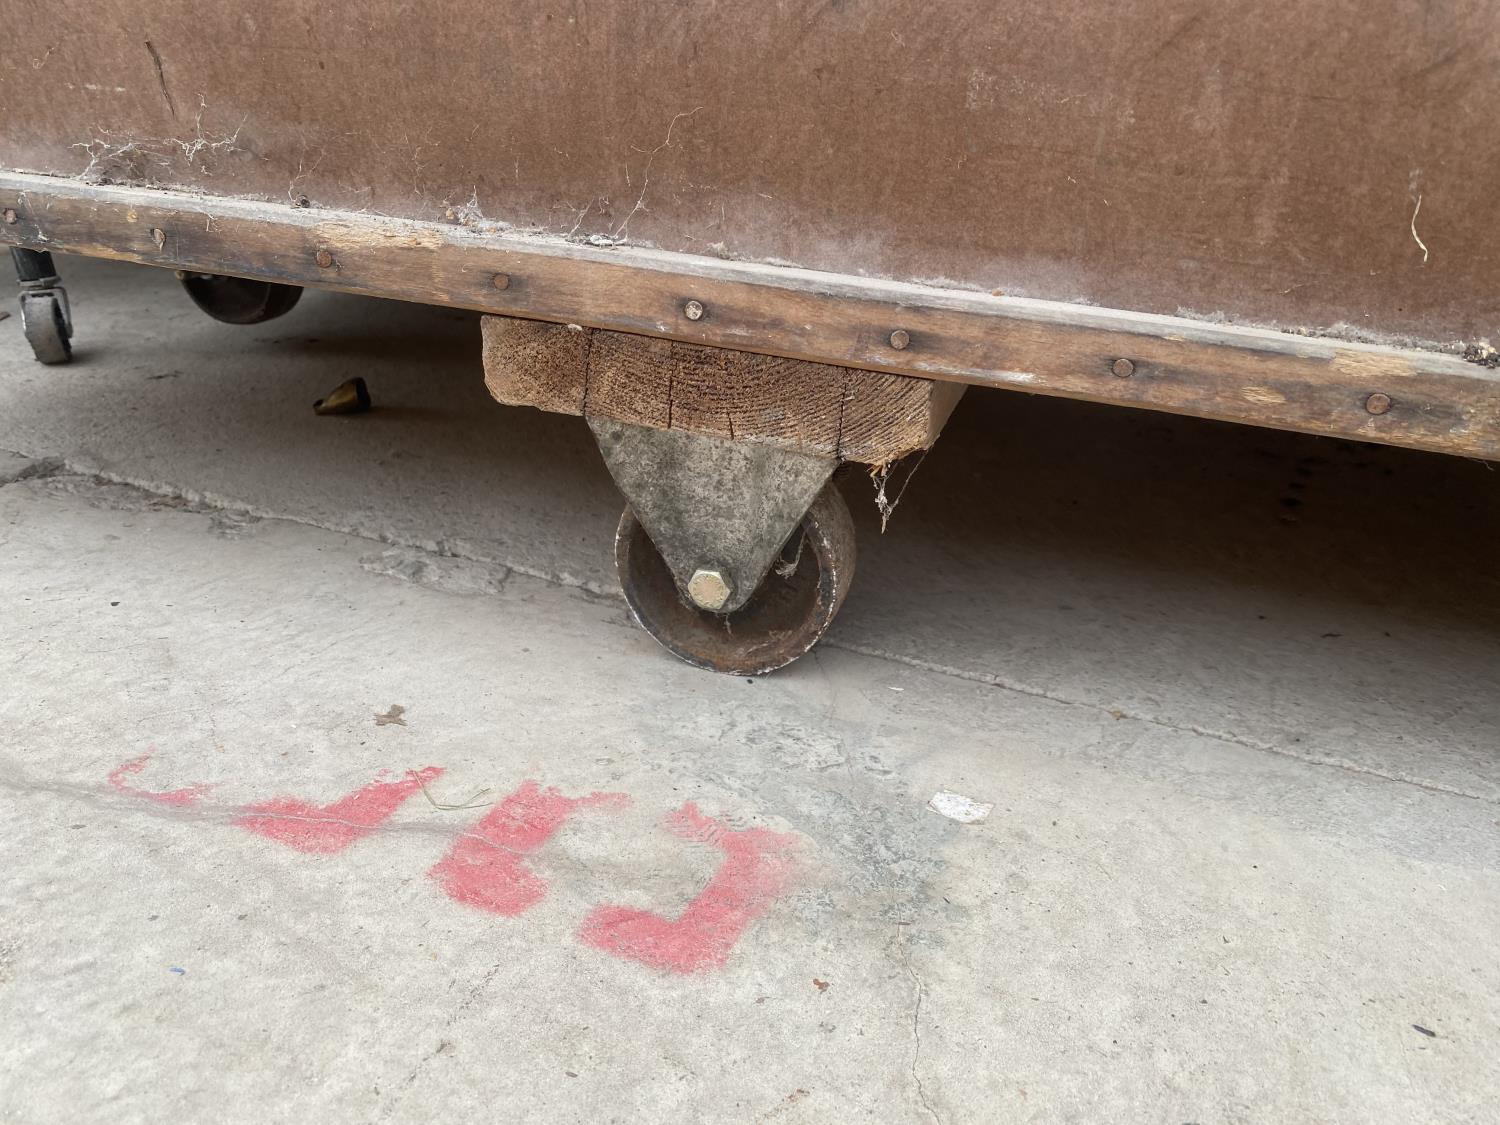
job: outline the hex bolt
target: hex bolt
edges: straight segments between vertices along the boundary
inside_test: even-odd
[[[331,268],[334,263],[334,259],[331,253],[326,249],[319,249],[315,255],[315,260],[318,266],[325,269]]]
[[[496,273],[492,279],[492,286],[498,290],[504,290],[508,289],[511,283],[511,279],[509,275],[504,273]]]
[[[151,239],[159,250],[163,248],[166,240],[166,235],[160,228],[151,228],[150,233]]]
[[[719,611],[728,601],[732,592],[732,587],[727,577],[719,569],[704,567],[696,570],[687,586],[687,593],[694,604],[700,608],[709,611]]]
[[[697,321],[703,318],[706,311],[704,305],[696,299],[686,301],[683,306],[682,311],[684,316],[691,321]]]
[[[1390,396],[1382,392],[1374,392],[1365,401],[1365,408],[1371,415],[1383,415],[1391,409],[1393,402]]]
[[[3,211],[4,220],[6,224],[16,224],[18,221],[18,215],[15,209],[8,208]]]
[[[910,345],[910,335],[905,329],[897,329],[890,334],[889,339],[889,343],[892,348],[896,350],[904,350]]]
[[[1117,358],[1111,366],[1112,373],[1117,377],[1122,378],[1129,378],[1135,373],[1135,363],[1131,360],[1127,358]]]

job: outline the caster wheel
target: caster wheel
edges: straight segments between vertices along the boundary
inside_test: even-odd
[[[240,325],[258,324],[283,315],[291,310],[299,300],[302,291],[301,287],[228,276],[179,271],[178,277],[190,297],[199,308],[221,322]]]
[[[685,662],[704,669],[735,675],[761,674],[785,666],[810,649],[828,628],[846,596],[855,568],[855,532],[848,506],[832,482],[824,487],[755,593],[740,609],[724,615],[693,606],[679,590],[672,573],[629,507],[623,513],[616,537],[616,566],[623,591],[635,618],[661,645]]]
[[[65,298],[61,294],[61,289],[22,293],[21,302],[23,331],[36,359],[43,364],[54,365],[69,363],[72,356],[70,340],[72,329]]]

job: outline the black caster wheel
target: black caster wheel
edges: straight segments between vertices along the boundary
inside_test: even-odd
[[[302,293],[301,287],[228,276],[179,271],[177,275],[187,293],[197,306],[216,320],[230,324],[247,325],[262,323],[288,313],[296,304]]]
[[[22,293],[21,300],[22,323],[24,335],[37,361],[49,365],[67,364],[72,358],[71,344],[72,326],[65,293],[60,288]]]
[[[789,664],[810,649],[825,632],[841,606],[853,577],[856,557],[855,531],[848,506],[832,482],[824,487],[755,593],[740,609],[724,615],[695,607],[679,589],[672,573],[629,507],[624,510],[616,536],[616,565],[623,592],[635,618],[660,644],[685,662],[704,669],[735,675],[763,674]]]

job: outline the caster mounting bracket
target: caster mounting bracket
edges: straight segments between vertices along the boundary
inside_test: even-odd
[[[700,608],[721,614],[736,611],[751,597],[831,476],[837,462],[834,456],[677,430],[661,429],[597,417],[587,418],[612,477],[669,569],[682,595]]]

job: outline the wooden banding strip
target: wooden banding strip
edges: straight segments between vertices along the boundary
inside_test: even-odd
[[[16,210],[17,222],[0,225],[0,242],[568,323],[813,362],[1138,407],[1486,458],[1500,458],[1500,373],[1444,352],[1404,349],[1182,319],[631,248],[604,248],[512,233],[474,231],[462,226],[292,207],[281,204],[0,173],[0,206]],[[1390,409],[1373,415],[1364,404],[1374,392],[1390,397]],[[704,310],[696,321],[683,314],[693,301]],[[896,329],[906,334],[902,349],[889,343]],[[318,251],[324,251],[336,268],[319,267]],[[511,279],[503,291],[492,284],[497,273]],[[1116,373],[1120,359],[1131,361],[1128,376]]]

